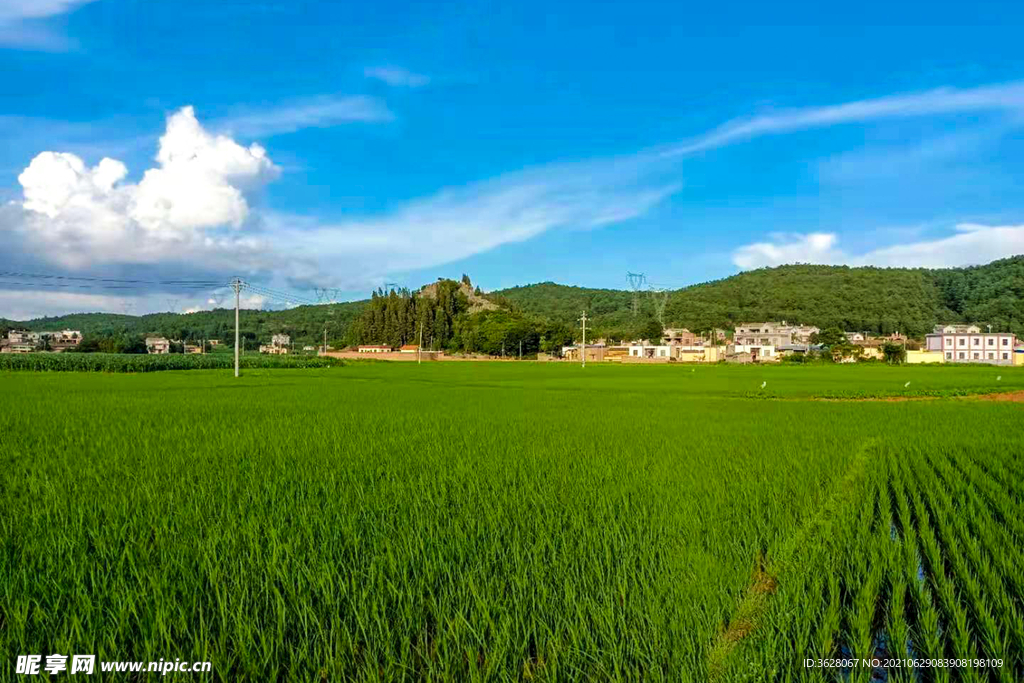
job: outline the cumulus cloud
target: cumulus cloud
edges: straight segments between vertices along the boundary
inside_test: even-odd
[[[101,263],[150,263],[197,258],[206,263],[232,253],[255,253],[260,245],[238,232],[250,214],[249,198],[279,173],[260,145],[242,146],[225,136],[211,135],[200,126],[191,107],[186,107],[169,117],[165,134],[160,139],[156,167],[146,171],[138,184],[125,182],[128,171],[123,163],[106,157],[91,169],[74,154],[45,152],[36,156],[18,178],[23,190],[23,219],[15,228],[37,252],[62,265],[77,267]]]
[[[390,66],[379,66],[364,68],[364,75],[368,78],[379,80],[391,86],[420,87],[427,85],[430,81],[429,77],[425,75],[416,73],[402,67]]]
[[[834,233],[814,233],[803,235],[782,234],[773,236],[775,241],[744,245],[733,252],[733,263],[742,269],[750,269],[796,263],[841,264],[857,266],[908,267],[940,268],[983,264],[994,260],[1024,253],[1024,225],[992,226],[968,223],[956,225],[954,234],[930,240],[924,240],[892,245],[860,254],[852,254],[838,248],[839,237]]]
[[[784,234],[773,234],[774,242],[759,242],[745,245],[736,250],[733,255],[733,263],[743,269],[754,269],[762,267],[796,263],[832,263],[841,258],[841,253],[836,250],[837,236],[831,233],[812,233],[804,235]]]
[[[5,208],[0,227],[18,234],[33,256],[64,266],[100,272],[99,268],[132,265],[226,274],[262,273],[283,286],[308,287],[315,285],[366,289],[388,274],[444,264],[509,243],[523,241],[555,227],[593,228],[638,217],[679,187],[678,181],[663,181],[664,163],[630,157],[542,166],[414,200],[387,216],[328,223],[313,218],[253,211],[251,198],[279,172],[260,145],[243,146],[225,135],[213,135],[200,125],[191,106],[170,115],[154,166],[136,183],[130,182],[125,164],[107,157],[91,168],[75,154],[46,152],[37,155],[19,177],[24,199]],[[195,299],[188,308],[202,308],[204,299]]]

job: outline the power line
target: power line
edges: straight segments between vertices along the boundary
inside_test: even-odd
[[[640,293],[646,280],[645,274],[639,273],[627,272],[627,278],[632,294],[632,314],[635,318],[639,311],[640,297]]]
[[[80,276],[49,274],[30,273],[17,271],[0,271],[0,277],[7,278],[11,277],[82,282],[101,282],[121,285],[134,284],[167,285],[196,286],[225,286],[229,283],[225,280],[201,279],[172,279],[154,280],[115,278],[96,276]]]

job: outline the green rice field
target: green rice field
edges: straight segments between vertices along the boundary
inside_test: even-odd
[[[1024,402],[978,398],[978,394],[1024,392],[1024,369],[985,367],[796,366],[792,367],[575,365],[508,362],[366,363],[302,369],[198,370],[139,374],[0,372],[0,646],[0,680],[32,680],[13,674],[16,654],[90,653],[102,660],[210,660],[213,674],[177,674],[177,680],[282,681],[1021,681],[1024,673]]]

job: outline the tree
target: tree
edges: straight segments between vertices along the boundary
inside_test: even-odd
[[[818,333],[812,334],[810,338],[811,343],[821,345],[830,349],[835,346],[842,346],[847,345],[847,339],[845,334],[839,327],[831,327]]]
[[[906,359],[906,348],[902,345],[891,342],[887,342],[882,347],[883,356],[886,362],[890,364],[902,364]]]
[[[575,331],[570,325],[562,323],[549,323],[544,330],[540,340],[540,350],[544,352],[560,355],[562,347],[574,344],[575,339]]]
[[[655,344],[660,344],[662,340],[664,329],[659,321],[651,317],[640,327],[639,332],[640,339],[645,339]]]

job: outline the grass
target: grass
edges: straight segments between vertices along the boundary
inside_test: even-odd
[[[0,354],[0,371],[136,373],[175,370],[193,370],[234,369],[234,355],[229,353],[197,354],[132,354],[76,353],[60,353]],[[239,367],[247,369],[289,368],[323,368],[344,365],[345,361],[336,358],[296,355],[258,355],[250,354],[240,356]]]
[[[567,366],[526,363],[377,364],[328,369],[250,371],[237,381],[224,371],[163,372],[155,375],[0,373],[0,434],[5,435],[0,476],[0,650],[10,653],[92,653],[103,659],[210,659],[215,679],[236,681],[565,680],[834,680],[836,673],[802,668],[803,657],[878,654],[880,642],[929,656],[1000,656],[1002,670],[980,670],[977,680],[1018,680],[1024,673],[1021,495],[1021,404],[945,399],[901,402],[803,400],[816,397],[947,396],[1024,389],[1024,370],[1005,368]],[[943,680],[929,669],[922,680]]]

